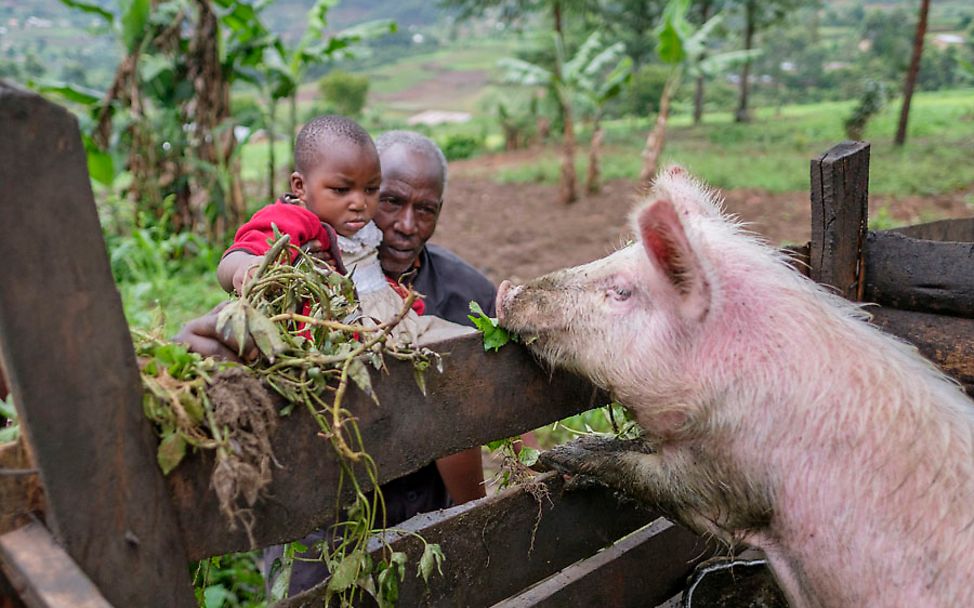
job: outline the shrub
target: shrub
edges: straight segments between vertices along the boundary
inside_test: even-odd
[[[333,70],[319,80],[318,84],[320,93],[329,107],[334,109],[336,113],[348,116],[356,116],[360,115],[366,103],[369,86],[369,82],[366,76],[353,74],[340,70]]]
[[[861,139],[867,123],[876,114],[881,111],[888,101],[889,96],[887,86],[880,81],[868,80],[865,85],[863,93],[858,104],[850,116],[846,118],[844,124],[846,135],[851,139],[857,140]]]
[[[484,144],[483,139],[467,134],[458,134],[460,133],[447,136],[440,146],[444,154],[448,160],[459,160],[469,158],[482,149]]]

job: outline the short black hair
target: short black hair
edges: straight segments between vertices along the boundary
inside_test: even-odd
[[[322,146],[328,138],[337,138],[367,148],[375,149],[374,142],[367,132],[355,121],[340,115],[323,115],[314,118],[303,126],[297,136],[295,144],[295,168],[299,173],[306,174],[316,163],[320,161],[319,156]]]

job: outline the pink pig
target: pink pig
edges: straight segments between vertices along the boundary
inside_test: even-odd
[[[546,275],[520,287],[502,283],[496,304],[502,327],[537,338],[529,347],[549,362],[586,375],[631,409],[646,435],[639,441],[585,439],[549,452],[545,461],[559,469],[591,475],[662,508],[699,533],[712,535],[731,545],[743,543],[765,550],[778,582],[794,607],[974,607],[974,405],[953,382],[912,349],[868,324],[864,312],[793,271],[783,257],[724,217],[714,194],[676,167],[659,176],[649,200],[633,213],[633,228],[640,241],[596,262]]]

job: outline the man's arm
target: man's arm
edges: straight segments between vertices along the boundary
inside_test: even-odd
[[[455,504],[461,504],[486,496],[482,463],[481,451],[479,447],[474,447],[436,460],[436,466],[450,497]]]

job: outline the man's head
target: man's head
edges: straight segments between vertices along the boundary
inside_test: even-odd
[[[383,233],[383,240],[379,250],[379,257],[383,270],[388,274],[397,277],[412,267],[427,241],[434,233],[441,208],[447,179],[447,162],[441,150],[428,138],[415,132],[403,131],[390,131],[379,136],[376,142],[382,168],[382,178],[378,209],[374,220]]]
[[[317,117],[305,125],[299,132],[295,146],[295,170],[290,176],[291,190],[309,209],[343,236],[350,236],[366,225],[375,214],[381,177],[379,159],[374,143],[366,131],[355,122],[342,116],[328,115]]]

